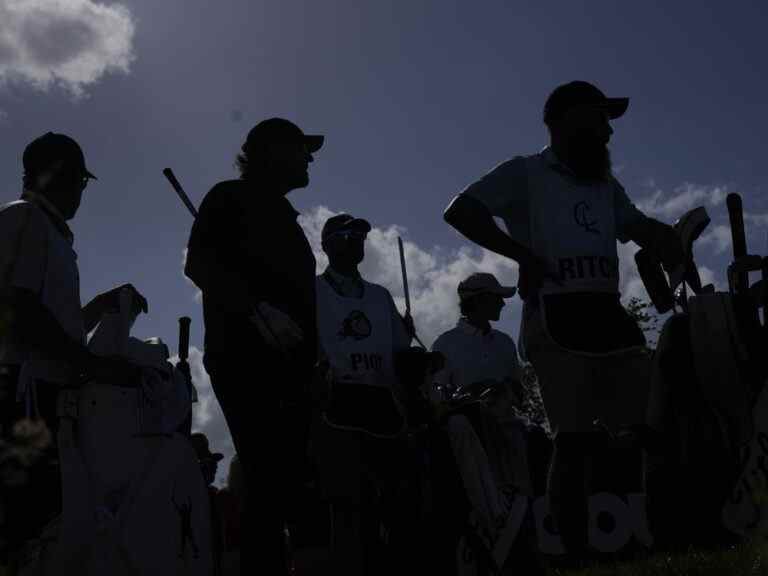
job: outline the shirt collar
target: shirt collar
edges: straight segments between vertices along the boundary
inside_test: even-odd
[[[490,329],[489,332],[484,334],[482,330],[470,323],[467,319],[462,317],[458,320],[457,324],[457,328],[462,331],[462,332],[471,336],[477,336],[489,338],[493,338],[493,328]]]
[[[22,193],[21,198],[37,206],[43,210],[49,218],[53,224],[72,246],[74,239],[74,235],[61,213],[52,202],[43,196],[32,191],[27,190]]]
[[[574,178],[579,178],[571,168],[570,168],[558,158],[551,146],[545,146],[539,153],[540,157],[546,162],[548,166],[557,171]],[[609,181],[614,177],[609,173],[604,176],[601,180]]]
[[[329,265],[326,269],[325,273],[339,289],[346,293],[354,292],[358,292],[363,283],[362,278],[358,272],[352,277],[340,274]]]

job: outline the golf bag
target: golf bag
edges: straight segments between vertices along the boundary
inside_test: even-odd
[[[755,300],[749,295],[747,274],[754,259],[746,254],[740,198],[730,194],[728,199],[734,250],[734,262],[729,268],[730,292],[715,292],[713,287],[702,287],[692,258],[692,244],[709,221],[709,216],[699,217],[697,226],[691,225],[691,214],[702,215],[702,207],[687,214],[675,225],[679,232],[694,230],[689,235],[681,234],[688,259],[685,273],[678,278],[691,286],[695,295],[688,299],[684,286],[673,296],[672,287],[656,282],[645,282],[651,297],[661,312],[678,303],[683,310],[665,321],[655,354],[648,411],[648,425],[661,436],[648,455],[646,471],[649,522],[657,542],[661,547],[684,548],[690,545],[716,545],[734,541],[752,521],[744,507],[752,490],[740,490],[737,482],[750,462],[751,454],[759,455],[760,438],[752,412],[766,376],[762,354],[765,344],[764,328],[760,324]],[[672,303],[662,307],[659,302]]]
[[[173,574],[209,574],[212,569],[209,505],[207,490],[193,448],[186,438],[176,431],[191,409],[191,402],[183,375],[169,363],[167,347],[157,339],[144,342],[127,336],[133,322],[130,303],[124,295],[119,313],[105,315],[88,345],[94,353],[122,355],[141,368],[139,380],[129,387],[112,385],[108,382],[91,381],[77,388],[61,390],[58,406],[59,427],[58,440],[62,482],[62,515],[58,522],[55,539],[41,551],[36,563],[43,574],[154,574],[166,576]]]

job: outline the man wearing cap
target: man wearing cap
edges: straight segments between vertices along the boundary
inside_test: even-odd
[[[93,355],[85,344],[85,335],[94,329],[103,314],[119,307],[119,296],[123,288],[130,289],[136,296],[141,308],[146,311],[146,300],[129,284],[96,296],[86,307],[81,307],[77,257],[73,247],[73,234],[67,223],[77,214],[85,186],[96,177],[87,170],[80,145],[66,135],[49,132],[30,143],[23,153],[23,198],[0,206],[0,413],[0,436],[9,437],[15,422],[26,417],[43,421],[51,432],[52,442],[32,469],[26,486],[6,490],[6,527],[13,527],[10,536],[15,545],[35,536],[60,510],[60,490],[56,454],[56,404],[59,387],[77,385],[82,378],[97,377],[114,382],[129,382],[137,376],[127,361]]]
[[[237,159],[240,178],[217,183],[203,200],[188,243],[185,273],[202,291],[205,332],[204,362],[242,463],[254,512],[245,515],[253,525],[243,527],[253,543],[257,531],[270,534],[259,551],[259,565],[273,565],[278,574],[287,570],[283,552],[283,530],[292,491],[304,480],[303,459],[308,421],[308,389],[316,359],[315,258],[297,219],[298,214],[286,197],[291,191],[309,185],[308,165],[322,145],[324,137],[305,135],[299,127],[285,119],[273,118],[258,123],[249,133]],[[256,556],[243,555],[243,573],[253,573]],[[244,545],[244,552],[256,553],[251,543]],[[269,500],[269,507],[262,506],[261,499]]]
[[[524,305],[520,348],[536,368],[546,409],[557,438],[548,482],[552,511],[559,523],[567,547],[577,554],[586,548],[585,461],[588,457],[593,421],[598,418],[615,428],[644,422],[649,359],[642,352],[643,334],[620,305],[617,242],[632,241],[658,255],[669,273],[682,263],[682,245],[670,226],[645,216],[633,205],[611,171],[608,143],[613,130],[609,122],[622,116],[628,107],[628,98],[607,98],[596,86],[579,80],[553,90],[544,107],[544,121],[550,133],[550,145],[532,156],[519,156],[503,162],[456,197],[445,211],[444,219],[465,236],[485,248],[517,261],[520,267],[519,288]],[[495,224],[494,216],[505,221],[506,234]]]
[[[456,326],[438,337],[431,348],[435,352],[440,352],[445,358],[445,367],[433,377],[433,384],[444,399],[463,392],[489,390],[487,408],[476,412],[472,420],[484,445],[499,486],[508,487],[527,495],[531,494],[526,453],[525,422],[520,416],[522,397],[519,366],[515,342],[510,336],[491,327],[491,322],[499,320],[505,299],[514,296],[516,288],[501,285],[493,275],[488,273],[474,273],[458,284],[461,316]]]
[[[214,575],[222,574],[223,532],[222,526],[223,520],[218,505],[218,495],[219,491],[214,485],[219,463],[224,458],[224,454],[211,452],[208,438],[203,432],[192,433],[189,439],[196,454],[202,475],[208,490],[212,543],[211,555],[213,559]]]
[[[329,260],[328,268],[317,278],[318,331],[322,376],[317,379],[322,407],[321,421],[314,437],[315,452],[321,489],[332,504],[334,574],[370,574],[385,558],[374,555],[379,534],[378,521],[382,521],[391,532],[391,543],[403,543],[403,524],[407,524],[408,505],[403,488],[408,484],[408,451],[404,439],[406,417],[395,367],[397,354],[410,348],[411,338],[408,327],[396,308],[391,295],[384,287],[365,281],[357,268],[364,258],[364,242],[371,228],[367,221],[344,213],[327,219],[321,233],[322,247]],[[393,563],[397,553],[387,555]],[[382,500],[377,502],[376,492]]]

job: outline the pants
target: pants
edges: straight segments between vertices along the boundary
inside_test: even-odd
[[[57,459],[58,451],[56,441],[57,426],[56,405],[58,385],[38,380],[36,387],[36,404],[39,412],[33,415],[33,420],[22,423],[21,436],[13,437],[14,424],[18,423],[25,417],[23,404],[14,401],[19,370],[15,367],[4,367],[0,376],[0,439],[11,446],[0,454],[0,552],[7,545],[7,553],[14,558],[24,542],[37,537],[46,525],[61,514],[61,478]]]
[[[405,438],[388,439],[376,438],[364,433],[331,428],[318,416],[313,429],[313,457],[322,494],[331,507],[331,550],[334,574],[355,576],[372,574],[421,573],[424,569],[418,569],[418,532],[416,528],[419,519],[420,505],[416,458]]]
[[[540,309],[527,305],[524,310],[523,338],[526,354],[536,370],[546,411],[556,438],[547,486],[553,518],[561,529],[564,544],[574,552],[587,547],[587,497],[592,491],[592,470],[599,453],[594,450],[594,420],[598,419],[610,430],[615,431],[621,428],[645,423],[651,363],[650,355],[641,350],[605,356],[588,356],[564,350],[553,341],[546,331]]]
[[[284,530],[286,525],[297,512],[294,508],[295,495],[305,481],[307,431],[309,420],[308,412],[295,405],[289,406],[283,399],[288,396],[295,400],[299,394],[284,394],[285,389],[304,389],[311,374],[312,366],[304,366],[297,362],[292,364],[274,358],[275,354],[255,347],[238,350],[226,356],[206,354],[204,360],[205,367],[210,376],[213,390],[221,406],[236,450],[242,465],[246,491],[245,509],[242,520],[241,574],[255,573],[288,574]]]

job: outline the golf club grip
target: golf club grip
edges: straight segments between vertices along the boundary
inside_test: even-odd
[[[163,174],[168,180],[176,191],[183,190],[179,182],[170,167],[163,169]]]
[[[191,318],[185,316],[179,318],[179,359],[186,361],[188,357],[190,332]]]
[[[747,250],[743,216],[742,199],[737,193],[729,193],[726,200],[728,210],[732,236],[734,258],[737,259],[747,255]]]
[[[735,193],[729,193],[726,199],[732,238],[733,252],[734,261],[747,255],[747,250],[743,216],[743,209],[742,200],[739,194]],[[748,286],[748,273],[741,273],[738,277],[735,288],[737,293],[743,292]]]

